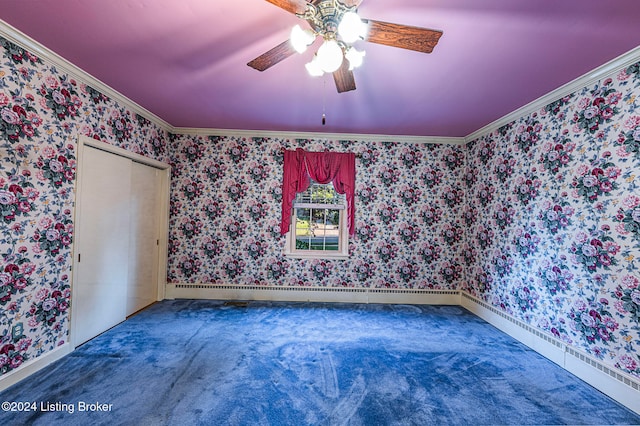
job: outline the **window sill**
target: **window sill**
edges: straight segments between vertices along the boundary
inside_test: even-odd
[[[349,254],[339,253],[313,252],[307,253],[291,252],[284,251],[285,257],[299,259],[315,259],[338,260],[345,260],[349,258]]]

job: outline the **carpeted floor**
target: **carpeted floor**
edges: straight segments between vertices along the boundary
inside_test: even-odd
[[[36,412],[0,413],[0,425],[341,425],[409,425],[640,424],[640,417],[462,308],[443,306],[278,303],[251,302],[246,306],[230,306],[218,301],[175,300],[157,303],[125,322],[85,344],[66,357],[1,393],[0,401],[32,401],[37,403]]]

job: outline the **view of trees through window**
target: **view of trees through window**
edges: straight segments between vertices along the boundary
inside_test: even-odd
[[[333,187],[332,183],[320,184],[313,181],[305,192],[297,194],[294,204],[296,250],[338,251],[339,249],[342,215],[346,206],[344,195],[337,193]]]

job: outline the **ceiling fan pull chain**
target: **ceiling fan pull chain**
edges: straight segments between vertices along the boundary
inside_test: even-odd
[[[322,117],[322,125],[324,126],[326,123],[325,107],[326,87],[326,73],[325,76],[323,78],[323,84],[322,103],[322,112],[323,110]]]

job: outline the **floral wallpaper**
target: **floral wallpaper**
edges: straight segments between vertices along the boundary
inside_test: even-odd
[[[77,137],[81,133],[172,165],[172,180],[168,278],[171,283],[205,283],[245,285],[460,289],[632,375],[640,378],[640,193],[637,180],[640,175],[640,64],[633,65],[464,145],[428,144],[381,140],[296,139],[223,135],[169,135],[163,128],[0,36],[0,219],[3,227],[0,239],[0,374],[4,374],[66,342],[69,322]],[[356,152],[356,237],[350,240],[350,259],[328,261],[285,258],[282,254],[284,238],[279,235],[282,148],[316,151],[329,150]]]
[[[121,147],[168,163],[167,132],[84,83],[76,80],[36,56],[4,38],[0,37],[0,220],[2,231],[0,235],[0,375],[11,371],[66,342],[69,326],[71,255],[74,227],[74,197],[77,139],[79,134],[116,144]]]
[[[473,249],[465,265],[467,284],[463,289],[529,324],[537,327],[627,373],[640,378],[640,150],[640,63],[636,63],[496,130],[468,144],[466,172],[467,211],[482,212],[475,223],[469,223],[466,244]]]
[[[463,203],[464,145],[412,144],[389,141],[315,140],[222,136],[200,136],[178,135],[171,140],[172,173],[169,281],[175,283],[206,283],[248,285],[295,286],[433,288],[457,289],[462,283],[463,260],[458,248],[464,232]],[[283,256],[284,238],[279,235],[283,148],[294,149],[299,147],[311,151],[348,151],[357,153],[356,168],[356,237],[350,240],[350,260],[315,260],[287,258]]]

